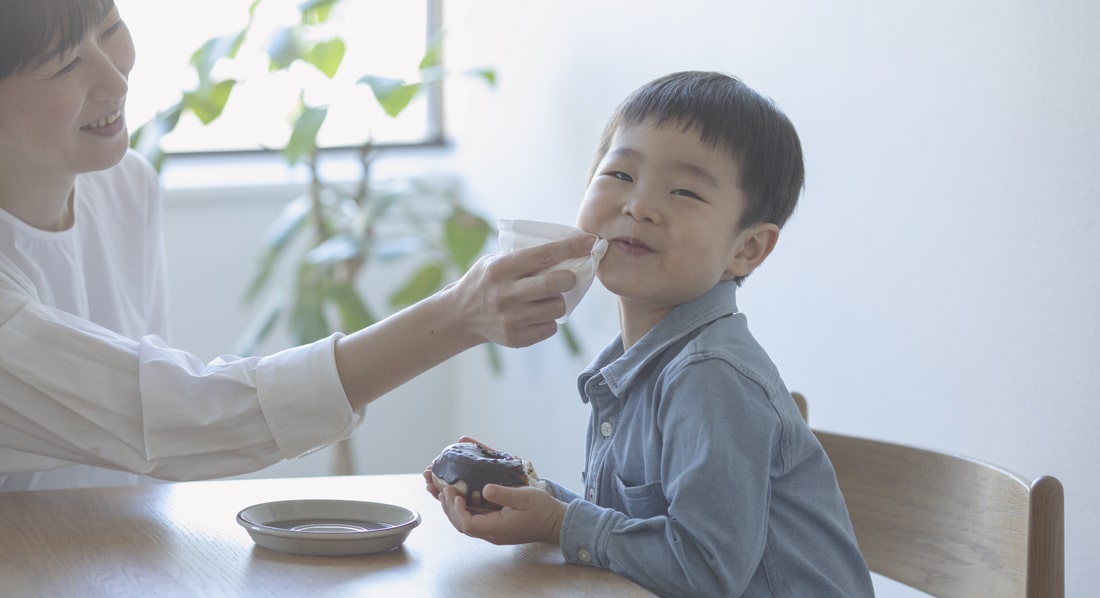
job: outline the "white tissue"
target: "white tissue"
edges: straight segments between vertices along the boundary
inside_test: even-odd
[[[582,230],[571,226],[552,223],[517,219],[499,219],[498,223],[499,235],[499,243],[503,251],[508,253],[564,239],[581,234],[589,234]],[[567,259],[547,269],[550,270],[571,270],[576,275],[576,285],[563,295],[566,303],[566,314],[556,321],[560,324],[565,323],[568,318],[590,287],[596,273],[597,267],[607,250],[608,242],[601,238],[596,241],[589,256]]]

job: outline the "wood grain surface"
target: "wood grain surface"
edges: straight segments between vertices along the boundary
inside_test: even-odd
[[[444,516],[438,503],[426,492],[420,474],[195,482],[135,487],[0,493],[0,593],[6,596],[400,596],[642,596],[652,595],[623,577],[610,572],[565,563],[557,547],[546,545],[498,546],[457,533]],[[396,504],[419,511],[423,520],[400,548],[386,553],[345,557],[293,556],[258,547],[234,518],[241,509],[257,503],[279,500],[319,498],[361,500]]]

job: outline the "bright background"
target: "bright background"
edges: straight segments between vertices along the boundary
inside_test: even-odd
[[[774,255],[744,286],[739,299],[754,331],[784,373],[789,387],[807,394],[815,427],[954,451],[1000,464],[1028,477],[1055,474],[1066,486],[1067,596],[1089,595],[1100,551],[1100,478],[1097,474],[1100,368],[1100,65],[1100,4],[1091,0],[934,0],[921,2],[710,0],[651,1],[563,0],[553,3],[466,0],[445,4],[451,64],[496,67],[501,82],[496,90],[458,81],[447,89],[447,120],[452,148],[394,155],[382,169],[432,171],[460,180],[471,202],[492,216],[573,222],[590,156],[603,121],[625,94],[647,80],[673,70],[714,69],[733,73],[776,100],[800,130],[807,161],[807,190]],[[505,350],[505,374],[491,376],[483,350],[474,349],[373,404],[354,443],[361,472],[419,471],[440,447],[464,433],[533,460],[542,475],[578,488],[587,411],[576,395],[575,374],[616,332],[615,302],[597,285],[570,320],[585,346],[583,358],[571,358],[557,339],[526,350]],[[177,345],[209,359],[231,348],[249,313],[238,301],[254,266],[263,229],[294,191],[274,175],[258,183],[213,169],[170,180],[167,219]],[[324,451],[258,475],[324,474],[330,458]],[[883,596],[908,595],[884,586]]]
[[[329,114],[318,136],[322,145],[336,146],[361,144],[368,131],[379,141],[415,142],[429,133],[425,103],[415,103],[407,109],[419,118],[387,119],[372,98],[368,86],[354,84],[364,74],[398,77],[411,76],[425,51],[428,1],[351,0],[338,4],[329,20],[314,35],[323,40],[338,34],[346,43],[346,54],[332,82],[314,68],[298,64],[279,74],[260,76],[269,66],[268,44],[280,28],[296,25],[300,19],[299,0],[263,0],[251,14],[253,24],[234,61],[221,61],[213,70],[213,78],[238,80],[222,118],[203,128],[192,114],[184,115],[175,131],[163,141],[164,151],[252,150],[285,146],[288,136],[287,115],[298,106],[298,90],[308,83],[310,91],[304,100],[311,105],[328,104]],[[249,23],[251,0],[194,0],[173,3],[143,0],[116,0],[121,14],[129,25],[140,56],[131,75],[132,89],[126,106],[129,121],[140,124],[179,100],[180,91],[194,89],[198,79],[189,64],[192,53],[210,38],[236,35]]]

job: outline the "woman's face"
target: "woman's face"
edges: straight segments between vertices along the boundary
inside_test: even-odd
[[[115,7],[72,49],[47,58],[43,62],[0,80],[0,157],[7,172],[43,173],[67,176],[104,169],[114,165],[122,158],[128,146],[124,107],[128,86],[127,80],[134,63],[135,51],[129,31]]]

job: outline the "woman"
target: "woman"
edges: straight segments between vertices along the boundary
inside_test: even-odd
[[[427,299],[371,327],[260,358],[223,357],[207,363],[167,345],[166,295],[158,181],[148,164],[129,150],[124,110],[128,75],[136,56],[131,37],[112,0],[4,0],[0,5],[0,288],[0,490],[136,483],[140,474],[171,480],[203,479],[252,471],[347,437],[361,418],[365,405],[395,387],[468,348],[487,342],[523,347],[551,336],[566,308],[561,294],[575,284],[572,272],[544,270],[560,260],[587,255],[594,240],[580,237],[533,250],[479,260],[459,281]]]

